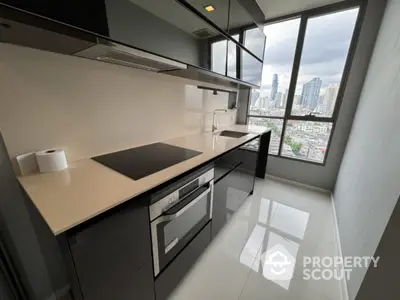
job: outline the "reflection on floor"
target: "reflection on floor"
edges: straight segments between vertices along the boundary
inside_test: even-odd
[[[251,300],[279,300],[283,299],[310,300],[340,300],[339,281],[334,279],[328,280],[303,280],[303,257],[308,256],[333,257],[335,253],[334,224],[329,194],[286,183],[272,178],[264,180],[257,180],[254,192],[232,218],[227,226],[214,240],[200,260],[170,298],[170,300]],[[271,267],[271,261],[280,263]]]

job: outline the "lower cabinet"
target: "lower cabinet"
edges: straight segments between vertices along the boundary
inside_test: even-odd
[[[218,170],[214,187],[213,211],[212,222],[212,237],[214,238],[224,226],[230,217],[237,211],[247,198],[249,194],[253,193],[258,157],[258,149],[253,146],[259,144],[259,138],[256,139],[229,153],[215,162],[215,169]]]
[[[171,263],[156,279],[155,284],[156,300],[165,300],[170,295],[187,273],[201,255],[205,250],[209,244],[211,239],[211,222],[209,222],[202,230],[190,243]]]
[[[212,237],[214,238],[224,226],[229,219],[240,207],[246,199],[249,194],[248,188],[250,188],[248,178],[245,178],[239,170],[240,165],[239,165],[214,184],[213,214],[212,217]]]
[[[125,300],[131,299],[154,300],[154,284],[148,211],[147,206],[141,205],[139,200],[133,200],[133,204],[122,208],[77,232],[68,234],[69,247],[79,284],[83,300],[108,300],[112,299]]]

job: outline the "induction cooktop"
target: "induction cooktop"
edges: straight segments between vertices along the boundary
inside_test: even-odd
[[[134,180],[138,180],[142,178],[184,161],[199,155],[203,153],[201,152],[162,143],[156,143],[104,155],[93,157],[92,159]]]

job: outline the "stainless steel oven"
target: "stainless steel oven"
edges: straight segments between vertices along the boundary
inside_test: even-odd
[[[214,169],[210,169],[189,182],[179,187],[169,194],[156,202],[150,206],[150,214],[154,270],[154,275],[157,276],[163,269],[191,240],[211,219],[213,202]]]

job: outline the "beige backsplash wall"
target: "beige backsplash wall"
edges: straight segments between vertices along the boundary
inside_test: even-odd
[[[0,128],[11,157],[24,153],[42,149],[58,147],[66,150],[69,162],[112,151],[154,142],[211,129],[212,110],[216,108],[227,108],[228,100],[228,93],[221,93],[214,95],[209,91],[197,88],[197,82],[169,76],[93,61],[4,44],[0,44]],[[218,114],[217,119],[220,126],[234,124],[236,120],[236,111],[232,110],[227,113]]]

